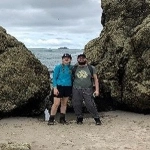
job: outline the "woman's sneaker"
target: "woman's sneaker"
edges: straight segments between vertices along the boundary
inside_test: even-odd
[[[63,124],[67,125],[70,123],[68,122],[64,119],[60,119],[60,124],[61,124],[65,125]]]
[[[60,124],[62,124],[65,125],[63,124],[67,125],[70,123],[68,122],[67,122],[65,118],[65,114],[64,113],[60,113],[60,122],[59,120]]]
[[[54,125],[54,120],[52,121],[53,120],[49,120],[48,123],[48,125]]]
[[[54,117],[55,116],[50,116],[48,123],[48,125],[54,125],[55,122]]]

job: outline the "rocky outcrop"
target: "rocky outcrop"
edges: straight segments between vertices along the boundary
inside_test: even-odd
[[[99,37],[94,39],[87,43],[85,47],[85,52],[88,58],[92,64],[96,66],[100,80],[101,84],[101,96],[107,97],[117,104],[116,106],[122,106],[123,110],[126,106],[126,108],[136,112],[150,112],[150,49],[150,0],[141,0],[102,0],[102,7],[103,11],[102,16],[102,21],[103,29]]]
[[[43,108],[42,107],[44,104],[44,99],[48,94],[50,90],[50,76],[47,67],[41,64],[41,62],[26,48],[24,44],[20,42],[14,37],[8,34],[4,28],[0,27],[0,115],[1,117],[6,114],[10,114],[25,115],[31,115],[40,114]]]
[[[0,150],[31,150],[31,145],[27,143],[23,143],[19,144],[21,143],[7,142],[9,143],[1,143],[0,146],[1,149]]]

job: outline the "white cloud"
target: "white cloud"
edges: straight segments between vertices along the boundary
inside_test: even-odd
[[[16,37],[20,41],[24,43],[28,47],[40,47],[57,48],[61,46],[66,46],[70,48],[83,48],[86,43],[94,38],[98,37],[102,28],[101,21],[101,7],[100,0],[53,0],[7,0],[3,1],[0,1],[0,15],[1,25],[6,29],[8,33]]]

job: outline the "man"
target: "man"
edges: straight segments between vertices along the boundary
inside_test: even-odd
[[[75,113],[77,117],[77,124],[82,124],[83,122],[83,116],[82,109],[83,99],[86,107],[89,112],[90,112],[96,123],[96,125],[101,125],[100,117],[99,116],[93,96],[98,96],[99,94],[99,84],[96,72],[95,67],[92,66],[93,71],[92,75],[91,72],[87,63],[87,60],[85,54],[81,54],[77,56],[78,65],[75,72],[74,71],[73,78],[74,78],[73,81],[72,98],[72,102]],[[94,82],[95,88],[95,92],[93,89],[93,80]]]
[[[63,124],[68,124],[68,123],[65,118],[66,111],[67,107],[67,102],[70,96],[71,96],[72,90],[72,82],[71,67],[70,63],[71,63],[72,58],[70,54],[64,54],[62,57],[62,63],[58,65],[54,68],[53,79],[53,88],[54,100],[53,104],[51,108],[50,117],[48,123],[48,125],[53,125],[54,123],[55,116],[57,112],[57,110],[60,104],[61,104],[60,111],[60,123]]]

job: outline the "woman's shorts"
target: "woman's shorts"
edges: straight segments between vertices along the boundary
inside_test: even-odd
[[[72,86],[64,86],[58,85],[57,88],[59,92],[60,93],[56,96],[55,94],[54,97],[61,98],[66,97],[70,97],[72,94]]]

